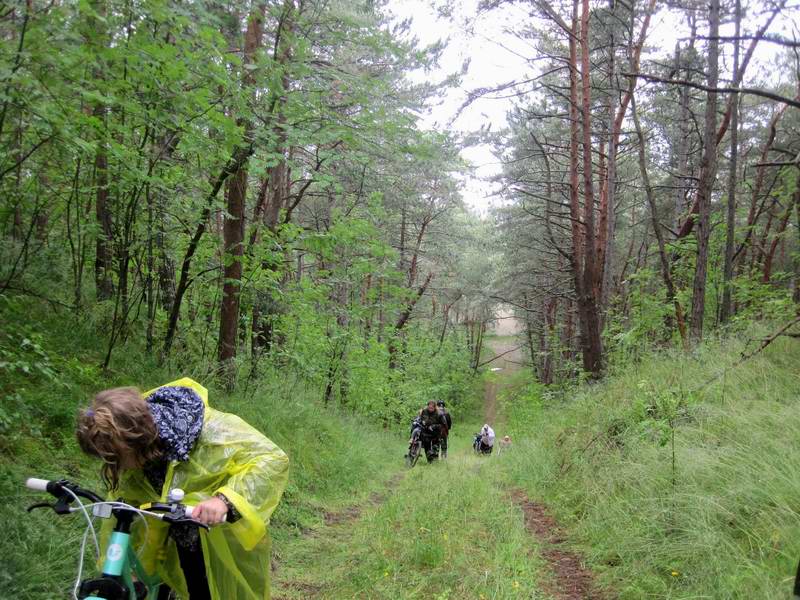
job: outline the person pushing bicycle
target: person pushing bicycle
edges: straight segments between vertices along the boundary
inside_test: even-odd
[[[142,504],[166,500],[170,489],[182,488],[187,503],[195,504],[192,518],[207,525],[225,523],[206,531],[180,524],[170,526],[160,523],[149,526],[141,563],[151,570],[156,570],[164,582],[182,598],[192,600],[270,600],[270,541],[268,533],[269,520],[279,501],[287,483],[289,460],[285,453],[261,433],[236,416],[209,407],[207,389],[186,377],[143,394],[135,388],[114,388],[97,393],[90,407],[81,412],[78,420],[77,439],[84,453],[103,459],[101,474],[112,497],[122,496],[130,503]]]
[[[434,400],[429,400],[426,405],[419,412],[412,425],[412,437],[414,428],[420,429],[420,439],[427,458],[430,461],[438,454],[443,432],[447,428],[447,424],[443,414],[439,410]]]

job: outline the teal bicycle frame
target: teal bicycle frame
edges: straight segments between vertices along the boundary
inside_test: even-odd
[[[147,589],[146,598],[156,600],[162,580],[156,575],[148,575],[143,568],[132,546],[131,533],[123,531],[119,531],[115,529],[109,540],[104,559],[102,570],[102,575],[120,580],[129,591],[129,600],[137,600],[137,592],[135,586],[135,581],[141,582]],[[99,596],[87,596],[84,600],[110,600]]]

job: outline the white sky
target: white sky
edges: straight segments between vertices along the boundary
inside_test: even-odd
[[[468,73],[464,77],[460,89],[452,89],[422,122],[425,127],[462,132],[476,131],[482,126],[490,126],[493,132],[506,127],[505,115],[512,105],[512,99],[478,99],[452,121],[466,98],[466,91],[481,87],[493,87],[522,77],[531,70],[523,57],[535,56],[532,48],[509,32],[518,23],[531,20],[530,4],[510,3],[476,18],[478,0],[456,0],[453,19],[439,18],[431,5],[431,0],[393,0],[388,9],[398,19],[413,18],[411,30],[423,46],[441,39],[450,39],[434,79],[439,79],[446,74],[459,71],[466,58],[470,61]],[[466,179],[463,195],[466,203],[483,214],[493,202],[492,195],[493,185],[485,180],[501,171],[490,146],[482,145],[463,150],[462,154],[474,167]],[[647,44],[656,50],[656,54],[672,55],[678,38],[688,35],[683,20],[663,10],[654,16],[648,33]],[[762,42],[747,74],[747,79],[769,77],[779,46]],[[795,5],[774,21],[769,32],[799,38],[800,9]],[[747,20],[742,29],[753,29],[764,20],[764,15]],[[721,35],[733,35],[733,28],[722,25]],[[704,35],[705,23],[700,23],[699,35]],[[722,67],[731,67],[724,61]]]

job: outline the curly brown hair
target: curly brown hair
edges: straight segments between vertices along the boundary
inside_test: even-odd
[[[95,396],[90,407],[81,411],[78,417],[76,434],[79,445],[85,453],[102,459],[104,464],[101,470],[101,475],[109,490],[118,488],[121,471],[127,468],[139,468],[161,456],[161,451],[158,441],[158,431],[147,403],[138,389],[133,387],[120,387],[102,391]]]

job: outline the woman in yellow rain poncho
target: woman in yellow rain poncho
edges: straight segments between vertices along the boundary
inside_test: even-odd
[[[208,524],[220,524],[207,531],[161,523],[150,524],[141,561],[149,572],[157,571],[163,580],[185,600],[268,600],[270,596],[270,542],[268,534],[269,519],[279,501],[287,482],[288,458],[280,448],[237,416],[220,412],[209,407],[207,390],[191,379],[184,378],[143,394],[134,388],[116,388],[99,393],[79,418],[77,436],[83,451],[103,459],[102,475],[112,494],[134,504],[166,500],[169,490],[180,487],[185,493],[184,503],[196,506],[194,517]],[[135,538],[143,539],[144,528],[134,529]]]

